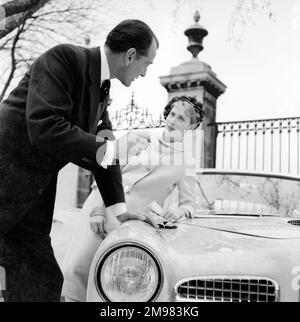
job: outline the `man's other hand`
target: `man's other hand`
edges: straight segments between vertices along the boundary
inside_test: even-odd
[[[123,165],[127,164],[128,158],[133,155],[137,155],[148,148],[151,141],[150,136],[151,135],[147,133],[142,131],[134,131],[136,132],[129,131],[119,139],[113,142],[115,143],[114,148],[114,157],[115,159],[119,159],[120,164],[124,164]]]
[[[118,227],[121,223],[115,216],[111,215],[107,215],[104,207],[97,207],[93,208],[89,216],[90,216],[90,227],[93,232],[100,234],[108,234]]]

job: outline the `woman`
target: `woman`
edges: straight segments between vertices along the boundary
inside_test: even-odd
[[[174,189],[178,187],[178,204],[176,208],[168,209],[161,214],[164,220],[175,222],[184,217],[191,218],[195,210],[194,172],[195,162],[188,150],[191,137],[186,135],[196,129],[200,124],[204,116],[203,105],[193,97],[181,96],[172,99],[164,109],[164,115],[166,122],[163,134],[157,138],[151,138],[151,143],[147,149],[130,158],[127,165],[122,167],[122,175],[126,204],[129,213],[146,214],[154,207],[162,208],[167,198]],[[99,191],[95,187],[82,208],[83,213],[64,260],[64,284],[62,293],[69,301],[85,301],[89,269],[94,255],[105,235],[110,232],[121,224],[118,219],[105,216],[105,208]],[[152,224],[154,225],[152,216]]]

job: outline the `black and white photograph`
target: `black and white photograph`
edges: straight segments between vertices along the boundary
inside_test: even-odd
[[[199,302],[300,302],[300,91],[300,0],[0,0],[0,312],[7,302],[85,302],[130,304],[151,302],[160,305],[143,311],[144,316],[200,317]],[[118,311],[117,306],[104,306],[98,317],[120,317],[130,319],[143,315],[134,308]]]

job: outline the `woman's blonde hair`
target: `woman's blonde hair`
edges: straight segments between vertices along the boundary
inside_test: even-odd
[[[170,100],[164,109],[164,118],[166,119],[171,111],[174,105],[174,103],[179,102],[179,101],[186,102],[192,106],[192,108],[187,111],[189,116],[191,120],[191,124],[195,126],[195,130],[200,125],[205,115],[205,114],[202,103],[201,103],[196,99],[194,97],[184,96],[176,96]]]

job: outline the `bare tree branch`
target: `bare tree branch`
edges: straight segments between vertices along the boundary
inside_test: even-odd
[[[15,0],[6,3],[1,6],[4,8],[6,15],[6,19],[5,30],[0,30],[0,39],[4,37],[11,32],[21,25],[37,11],[43,7],[46,3],[51,0]]]
[[[254,15],[258,14],[262,14],[267,16],[271,21],[275,20],[273,12],[271,6],[271,0],[237,0],[237,3],[233,11],[229,25],[228,30],[228,38],[227,40],[231,42],[238,48],[240,47],[242,39],[246,31],[246,27],[250,24],[255,25]]]
[[[20,13],[24,12],[31,9],[31,8],[36,6],[39,5],[40,0],[12,0],[14,1],[9,1],[3,4],[2,6],[4,9],[7,17]]]
[[[84,37],[87,33],[92,37],[100,32],[105,30],[104,26],[119,12],[123,10],[123,7],[130,8],[130,0],[55,0],[14,0],[12,1],[6,1],[2,6],[7,12],[6,30],[0,30],[0,47],[1,55],[0,64],[5,60],[5,56],[11,60],[11,49],[14,48],[15,54],[16,65],[21,74],[36,57],[44,51],[58,43],[65,42],[69,42],[82,45]],[[247,23],[247,17],[252,11],[259,12],[265,12],[269,10],[268,5],[261,6],[269,0],[237,0],[237,4],[235,14],[240,15],[240,19],[235,23]],[[195,5],[195,0],[174,0],[174,10],[179,12],[182,5]],[[5,76],[12,82],[11,75],[17,74],[5,72],[5,64],[3,64],[0,82],[1,86],[9,84],[9,82],[3,81]],[[11,31],[22,25],[24,30],[18,37],[17,42]],[[155,4],[153,0],[142,0],[155,11],[159,5]],[[205,0],[197,0],[200,3]],[[123,1],[126,6],[121,5]]]
[[[214,208],[214,199],[211,203],[205,193],[204,189],[202,188],[200,180],[196,180],[196,182],[198,186],[201,193],[201,195],[206,204],[206,205],[209,210],[213,210]]]
[[[11,70],[7,80],[0,95],[0,100],[1,102],[9,86],[11,81],[13,78],[17,67],[17,63],[15,55],[16,55],[16,46],[20,36],[22,33],[24,28],[24,24],[19,27],[14,39],[13,42],[11,49]]]
[[[121,0],[68,0],[62,1],[58,0],[54,1],[47,0],[41,1],[24,1],[23,6],[11,11],[12,16],[7,18],[7,24],[11,30],[14,28],[22,21],[22,33],[18,35],[17,39],[5,30],[0,37],[6,35],[0,41],[1,58],[0,61],[3,65],[2,72],[0,80],[1,87],[2,92],[0,97],[3,98],[9,86],[12,86],[13,76],[21,75],[36,58],[44,51],[58,43],[67,42],[83,45],[84,35],[89,33],[91,37],[96,34],[98,30],[104,30],[103,25],[112,10],[115,15],[118,11],[117,5],[119,5]],[[10,64],[12,64],[11,50],[15,51],[13,56],[15,60],[14,65],[9,71],[5,69],[5,57],[10,58]],[[29,8],[29,3],[37,5],[47,4],[38,10],[34,7],[30,7],[30,12],[21,10]],[[7,9],[9,4],[16,4],[15,0],[5,3]],[[99,12],[101,12],[101,23],[96,22],[99,18]],[[18,69],[17,73],[14,72]]]

